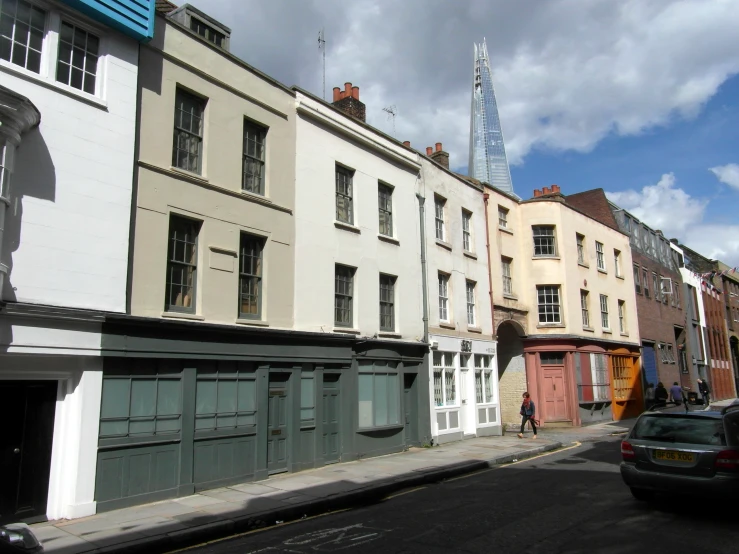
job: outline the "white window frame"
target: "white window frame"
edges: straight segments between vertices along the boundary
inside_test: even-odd
[[[580,291],[581,306],[582,318],[582,323],[584,328],[590,328],[589,309],[589,291],[582,289]]]
[[[503,287],[503,293],[511,296],[513,295],[512,278],[512,258],[501,257],[501,268]]]
[[[466,297],[467,325],[472,327],[476,327],[476,282],[469,280],[467,280],[465,285]]]
[[[25,0],[25,2],[45,12],[44,31],[41,47],[41,58],[39,72],[33,71],[9,61],[0,59],[0,70],[20,75],[33,81],[43,82],[46,86],[65,91],[72,96],[76,96],[100,106],[106,106],[105,98],[108,55],[108,32],[106,28],[86,18],[79,13],[66,7],[40,2]],[[62,20],[95,36],[99,39],[97,64],[95,78],[95,93],[91,94],[56,80]]]
[[[450,275],[439,271],[438,278],[439,318],[440,322],[449,323],[451,322],[449,294],[449,287]]]
[[[454,352],[434,351],[433,354],[434,404],[436,408],[444,408],[455,407],[459,405],[459,399],[457,378],[456,357],[457,356]]]
[[[585,258],[585,236],[579,233],[576,233],[576,238],[577,258],[578,264],[582,265],[586,265]]]
[[[611,400],[610,386],[607,355],[599,353],[590,353],[590,358],[592,385],[594,401],[599,402]],[[603,362],[597,364],[596,360]]]
[[[463,208],[462,211],[462,230],[463,250],[471,253],[474,252],[472,238],[472,212]]]
[[[625,300],[618,300],[618,312],[620,333],[625,334],[627,333],[627,324],[626,315]]]
[[[602,242],[595,241],[596,258],[597,264],[597,269],[601,271],[606,271],[606,266],[604,252],[604,246]]]
[[[616,277],[623,277],[622,273],[621,264],[621,251],[614,249],[614,269]]]
[[[475,380],[475,393],[476,405],[490,405],[496,403],[495,392],[495,380],[492,364],[493,359],[492,355],[476,354],[474,356]]]
[[[533,251],[533,257],[538,258],[550,258],[558,256],[557,240],[556,227],[553,225],[532,225]],[[544,231],[551,231],[551,234],[543,234]],[[546,246],[542,241],[547,240]],[[537,249],[541,252],[537,254]],[[539,244],[536,243],[538,239]]]
[[[436,195],[434,196],[435,216],[435,235],[436,239],[446,243],[445,209],[446,211],[446,199]]]
[[[602,328],[605,330],[610,330],[610,324],[608,306],[608,296],[606,295],[600,294],[600,304],[601,320]]]
[[[508,222],[507,218],[510,211],[504,207],[499,205],[498,208],[498,216],[499,228],[508,229]]]

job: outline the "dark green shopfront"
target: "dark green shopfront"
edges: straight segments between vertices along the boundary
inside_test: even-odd
[[[270,474],[295,471],[401,451],[429,438],[427,344],[371,339],[342,335],[215,326],[196,322],[177,322],[128,316],[108,316],[103,331],[104,370],[99,433],[96,484],[97,510],[102,511],[190,494],[202,490],[267,478]]]

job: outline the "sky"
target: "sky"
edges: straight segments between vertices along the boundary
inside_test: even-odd
[[[442,141],[455,171],[467,171],[474,42],[486,39],[515,192],[523,198],[531,198],[534,189],[557,183],[566,194],[602,187],[612,200],[670,238],[676,238],[707,257],[720,259],[732,267],[739,265],[739,1],[734,0],[373,0],[190,0],[192,4],[231,28],[231,52],[285,84],[323,95],[322,60],[317,41],[319,30],[324,29],[326,41],[326,95],[330,99],[332,88],[350,82],[360,87],[360,98],[366,105],[368,123],[420,150]],[[395,118],[382,109],[394,106]]]

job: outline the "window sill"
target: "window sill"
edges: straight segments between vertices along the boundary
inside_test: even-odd
[[[476,260],[478,259],[478,257],[475,253],[465,250],[463,250],[463,255],[469,258]]]
[[[263,194],[260,194],[245,190],[242,189],[239,193],[245,197],[245,198],[252,199],[258,202],[271,203],[273,202]]]
[[[482,329],[478,327],[472,326],[468,326],[467,329],[468,332],[481,334],[482,333]]]
[[[361,229],[351,224],[346,223],[335,220],[333,225],[337,228],[358,234],[361,234]]]
[[[518,297],[512,294],[504,293],[503,292],[503,297],[506,299],[517,301],[518,301]]]
[[[585,327],[584,325],[583,329],[584,331],[591,332],[595,333],[595,329],[591,327]]]
[[[439,322],[439,327],[446,329],[456,330],[456,325],[452,323],[444,322]]]
[[[360,334],[360,330],[358,329],[346,327],[334,327],[333,330],[334,333],[338,333],[349,334],[358,335]]]
[[[398,246],[400,245],[400,241],[390,236],[382,235],[383,234],[378,234],[378,239],[384,242],[385,242]]]
[[[199,321],[204,321],[205,319],[204,317],[196,314],[181,312],[165,311],[161,313],[161,317],[166,318],[181,319]]]
[[[620,275],[616,274],[615,277],[621,280],[625,280],[625,277],[622,275]]]
[[[602,331],[603,334],[611,334],[614,332],[610,329],[603,328]]]
[[[169,170],[175,173],[183,175],[195,180],[200,181],[204,183],[209,183],[209,180],[200,174],[172,166],[170,166]]]
[[[590,266],[589,265],[584,263],[578,262],[578,266],[582,267],[586,269],[589,269]]]
[[[446,242],[439,239],[436,239],[436,244],[441,247],[450,251],[452,251],[452,246],[451,244]]]
[[[512,235],[514,234],[513,231],[506,227],[499,226],[498,229],[499,231]]]
[[[605,274],[607,274],[607,270],[599,268],[597,269],[598,273]]]
[[[537,256],[535,255],[531,258],[534,260],[561,260],[560,256],[556,255],[552,256]]]
[[[394,424],[390,425],[380,426],[364,428],[361,427],[357,428],[357,432],[362,433],[374,432],[399,429],[402,429],[406,426],[402,424]]]
[[[402,338],[402,334],[395,332],[383,331],[378,333],[378,337],[385,338],[391,338],[398,339]]]
[[[537,328],[563,328],[567,327],[563,324],[561,323],[555,323],[541,324],[541,323],[537,325]]]
[[[67,85],[63,85],[50,77],[44,77],[36,73],[11,63],[4,60],[0,60],[0,70],[50,89],[103,110],[108,111],[108,106],[107,102],[95,96],[79,90]]]
[[[250,326],[264,327],[268,327],[269,325],[268,321],[256,319],[238,318],[235,321],[236,324]]]
[[[624,332],[620,333],[620,336],[625,337],[629,337],[629,333],[622,333]]]

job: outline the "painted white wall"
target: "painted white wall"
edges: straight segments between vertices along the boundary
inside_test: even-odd
[[[0,59],[0,79],[3,85],[29,98],[41,113],[41,126],[25,135],[17,152],[6,225],[12,226],[12,218],[21,218],[20,232],[4,234],[3,262],[13,267],[4,297],[23,302],[123,312],[125,307],[129,222],[131,206],[137,83],[138,43],[116,32],[88,21],[72,10],[53,3],[47,21],[48,30],[43,47],[42,71],[40,75]],[[91,95],[55,82],[57,31],[61,14],[66,18],[72,17],[102,39],[96,95]]]
[[[354,280],[354,332],[364,336],[381,335],[379,316],[379,274],[383,273],[396,276],[395,297],[396,336],[413,342],[423,337],[419,213],[415,192],[419,166],[414,153],[353,121],[347,117],[298,91],[295,236],[295,328],[302,331],[334,332],[335,263],[356,268]],[[353,188],[354,230],[335,224],[335,167],[337,163],[354,170]],[[393,243],[379,239],[378,180],[393,187]]]

